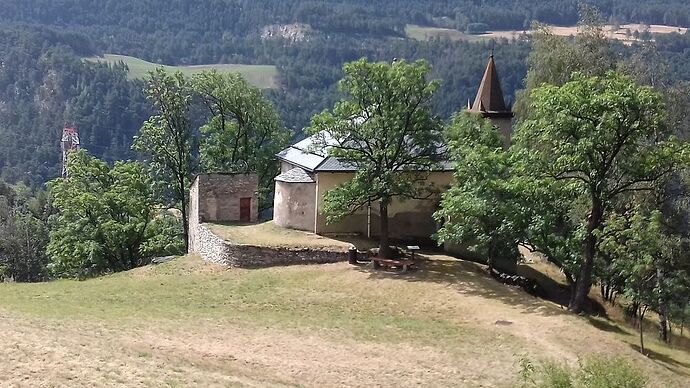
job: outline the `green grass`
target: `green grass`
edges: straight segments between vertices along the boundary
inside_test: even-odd
[[[131,379],[125,374],[121,384],[170,380],[181,385],[213,385],[229,376],[249,379],[256,385],[268,385],[274,378],[289,384],[312,386],[353,385],[357,381],[370,381],[372,385],[395,386],[411,383],[430,386],[513,386],[520,358],[575,361],[581,356],[596,353],[624,357],[647,373],[651,381],[670,387],[690,375],[690,355],[679,349],[664,348],[650,340],[650,348],[656,351],[655,361],[639,356],[633,347],[635,336],[626,330],[609,330],[607,324],[594,325],[551,304],[496,282],[485,274],[477,264],[459,261],[443,255],[428,255],[415,273],[401,274],[348,265],[344,263],[251,269],[228,269],[206,263],[195,256],[186,256],[163,264],[84,281],[63,280],[37,284],[0,284],[0,330],[4,331],[0,350],[14,357],[0,366],[0,373],[17,370],[18,365],[29,365],[22,384],[42,385],[31,372],[31,364],[44,365],[45,354],[67,354],[52,358],[53,369],[70,367],[83,383],[97,377],[106,386],[123,371],[138,374]],[[90,354],[87,365],[68,363],[75,347]],[[390,374],[384,373],[389,366],[420,365],[420,369]],[[68,373],[52,384],[74,384]],[[97,360],[115,358],[115,364],[98,364]],[[322,360],[317,354],[330,352],[332,359]],[[494,324],[499,320],[512,322],[507,326]],[[411,359],[398,360],[400,351]],[[108,373],[92,369],[94,363]],[[194,372],[197,380],[184,377]]]
[[[405,293],[404,299],[381,304],[381,289],[367,290],[368,284],[352,284],[347,277],[334,276],[331,272],[320,270],[320,266],[304,266],[255,270],[204,271],[205,265],[195,258],[187,257],[166,264],[84,281],[61,280],[42,284],[26,284],[0,285],[0,308],[43,318],[63,320],[76,318],[102,322],[121,323],[134,319],[148,321],[210,319],[216,321],[252,326],[257,324],[286,328],[308,328],[322,330],[343,330],[350,336],[361,339],[375,339],[384,329],[387,334],[383,339],[388,342],[409,341],[435,343],[469,335],[465,328],[445,319],[440,315],[419,311],[418,306],[426,293]]]
[[[93,62],[100,62],[112,64],[120,62],[124,62],[128,66],[129,70],[128,76],[132,79],[140,79],[145,77],[149,71],[153,70],[157,67],[163,66],[168,71],[179,71],[188,76],[213,69],[223,73],[240,73],[247,81],[260,88],[265,89],[276,88],[278,71],[276,67],[272,65],[254,65],[232,64],[217,64],[186,66],[172,66],[162,65],[150,62],[134,57],[122,55],[110,54],[105,54],[102,56],[85,58],[85,60]]]
[[[446,38],[452,41],[457,41],[461,40],[466,41],[476,41],[482,39],[481,35],[474,35],[466,34],[457,30],[453,29],[420,26],[408,24],[405,28],[405,33],[408,38],[423,41],[429,40],[435,38]]]

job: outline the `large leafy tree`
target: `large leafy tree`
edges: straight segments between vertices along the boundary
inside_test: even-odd
[[[335,188],[326,195],[324,212],[333,220],[356,211],[369,203],[378,202],[380,213],[380,255],[385,258],[390,256],[388,221],[388,208],[393,199],[425,198],[431,195],[432,188],[427,182],[428,173],[437,165],[439,145],[442,139],[439,121],[432,115],[429,103],[439,85],[436,81],[426,81],[430,66],[424,61],[409,63],[402,60],[391,63],[370,63],[366,58],[344,65],[345,77],[339,82],[339,88],[346,97],[335,105],[331,112],[326,111],[313,117],[309,131],[315,135],[316,141],[322,147],[329,147],[330,154],[352,164],[357,170],[352,180]]]
[[[532,49],[527,58],[528,70],[525,80],[526,89],[517,93],[517,100],[515,108],[518,117],[522,118],[530,114],[530,91],[544,84],[548,84],[560,86],[569,81],[574,73],[578,73],[588,76],[602,76],[616,68],[616,53],[605,31],[601,17],[597,10],[587,5],[582,4],[579,11],[578,33],[573,37],[565,37],[554,34],[550,27],[536,23],[532,26],[534,31],[532,35]]]
[[[150,117],[142,126],[138,135],[134,138],[133,149],[149,157],[149,164],[155,177],[161,184],[163,191],[162,195],[170,199],[170,205],[179,208],[183,222],[184,236],[186,249],[188,245],[188,228],[189,224],[187,211],[188,191],[192,174],[195,169],[194,154],[195,138],[190,124],[189,112],[192,100],[191,87],[188,81],[180,71],[173,74],[167,73],[163,68],[159,68],[149,74],[146,85],[145,92],[148,99],[155,109],[156,114]]]
[[[151,181],[143,165],[135,162],[117,162],[111,170],[105,163],[89,155],[84,151],[71,153],[68,164],[69,177],[55,179],[48,184],[56,214],[51,217],[50,241],[47,248],[51,261],[50,267],[56,276],[85,277],[111,272],[127,270],[146,264],[152,255],[179,253],[181,246],[178,233],[160,236],[160,230],[171,231],[160,226],[169,216],[157,212]]]
[[[531,92],[531,116],[520,125],[515,138],[521,159],[533,177],[549,182],[567,182],[576,186],[575,195],[570,199],[573,213],[581,215],[578,231],[582,243],[577,271],[574,275],[575,286],[569,309],[574,312],[581,312],[592,284],[592,274],[598,251],[597,233],[601,230],[606,214],[614,206],[615,201],[632,192],[651,190],[658,181],[676,169],[679,163],[687,158],[687,148],[669,136],[669,130],[664,124],[663,108],[660,95],[646,87],[640,87],[627,77],[611,72],[605,76],[587,78],[578,74],[563,86],[544,85]]]
[[[522,239],[524,228],[524,219],[514,186],[516,182],[512,177],[510,157],[499,134],[489,121],[476,114],[463,113],[455,116],[451,124],[445,131],[450,158],[455,163],[454,183],[450,189],[444,193],[440,210],[435,214],[435,218],[444,224],[437,234],[438,241],[460,244],[486,257],[491,270],[499,260],[516,261],[519,255],[517,248]]]
[[[688,268],[687,240],[669,232],[663,221],[663,214],[658,211],[648,211],[638,208],[623,214],[614,214],[610,216],[600,234],[601,249],[613,257],[611,269],[622,276],[620,291],[629,299],[638,318],[640,350],[644,354],[643,321],[648,308],[656,311],[664,320],[669,314],[669,307],[685,308],[689,294],[688,283]],[[667,322],[660,326],[660,335],[665,341],[667,336]]]
[[[268,203],[267,195],[272,189],[273,179],[279,170],[274,155],[285,147],[290,137],[289,131],[283,127],[271,103],[264,97],[259,89],[250,85],[240,74],[229,74],[223,75],[214,70],[202,73],[193,79],[193,89],[201,98],[210,115],[210,119],[201,129],[202,135],[200,149],[202,169],[207,172],[231,172],[244,173],[255,172],[259,177],[261,202],[264,208]]]

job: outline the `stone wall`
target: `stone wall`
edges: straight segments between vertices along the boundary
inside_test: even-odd
[[[250,222],[256,222],[258,217],[258,178],[256,174],[203,174],[196,178],[193,185],[196,189],[194,198],[190,190],[190,200],[198,203],[198,218],[200,222],[231,222],[240,221],[240,199],[245,198],[251,199],[250,214]]]
[[[244,244],[237,244],[224,240],[217,236],[202,224],[197,224],[194,232],[196,252],[200,254],[204,260],[227,266],[248,268],[284,265],[315,263],[330,263],[348,260],[347,252],[343,250],[321,250],[278,248],[263,247]]]
[[[256,222],[258,218],[258,178],[256,174],[203,174],[196,177],[190,188],[189,197],[189,252],[196,252],[205,248],[199,245],[200,240],[196,234],[200,224],[204,222],[235,222],[240,221],[240,198],[250,198],[250,222]]]

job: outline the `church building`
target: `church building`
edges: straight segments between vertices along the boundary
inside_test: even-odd
[[[314,137],[309,137],[281,151],[277,156],[281,164],[281,174],[275,178],[274,223],[280,226],[322,234],[358,234],[370,237],[375,236],[379,229],[378,203],[363,207],[353,214],[336,223],[327,223],[325,215],[320,211],[324,205],[324,195],[333,188],[352,179],[356,172],[356,168],[347,162],[329,155],[328,149],[314,149]],[[421,200],[394,200],[389,207],[389,227],[390,237],[404,240],[421,239],[428,239],[435,233],[438,227],[432,216],[437,209],[440,202],[440,194],[430,198]],[[468,109],[489,119],[501,133],[506,144],[510,143],[511,125],[513,114],[505,102],[492,54],[488,63],[474,102]],[[453,182],[453,167],[451,162],[444,162],[437,171],[430,172],[428,180],[443,193]]]

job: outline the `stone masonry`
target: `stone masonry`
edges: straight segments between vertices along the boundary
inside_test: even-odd
[[[197,248],[196,252],[201,255],[204,260],[231,267],[253,268],[270,266],[315,263],[330,263],[348,260],[347,252],[343,250],[315,250],[307,249],[275,248],[234,243],[224,240],[216,235],[205,226],[198,224],[195,231]]]
[[[240,198],[251,198],[250,221],[256,223],[258,201],[257,196],[258,180],[256,175],[222,174],[198,175],[190,188],[189,221],[189,251],[200,254],[204,260],[232,267],[257,267],[309,263],[327,263],[347,260],[347,252],[343,250],[320,250],[277,248],[238,244],[225,240],[214,234],[204,223],[233,222],[240,222]]]
[[[196,177],[190,188],[189,199],[189,251],[193,252],[198,250],[196,229],[199,224],[206,222],[256,222],[258,218],[258,178],[256,174],[203,174]],[[241,209],[244,203],[246,209]],[[243,215],[246,219],[242,220]]]

